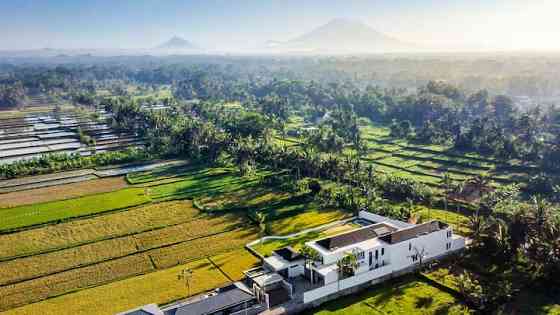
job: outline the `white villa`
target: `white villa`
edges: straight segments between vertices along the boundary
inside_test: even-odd
[[[276,251],[269,257],[264,258],[263,266],[258,272],[250,271],[247,275],[255,293],[269,308],[292,299],[293,305],[319,304],[324,301],[359,288],[381,282],[394,276],[413,271],[421,264],[438,258],[442,258],[465,247],[465,238],[454,234],[450,226],[438,220],[416,225],[390,219],[363,211],[359,215],[361,221],[369,222],[365,226],[329,237],[307,242],[307,246],[315,250],[318,255],[314,261],[305,258],[290,248],[284,248]],[[350,255],[354,258],[352,267],[343,267],[340,261]]]
[[[363,226],[352,230],[328,237],[311,241],[305,244],[316,254],[313,258],[303,256],[289,247],[278,249],[270,256],[263,259],[263,265],[245,272],[246,277],[244,282],[238,282],[192,298],[162,307],[152,304],[121,313],[129,315],[231,315],[292,314],[335,298],[414,270],[423,263],[435,259],[444,257],[465,247],[465,238],[453,234],[452,228],[443,222],[433,221],[416,225],[394,220],[363,211],[353,220]],[[350,256],[353,264],[343,264]]]

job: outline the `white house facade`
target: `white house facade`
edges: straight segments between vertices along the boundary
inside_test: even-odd
[[[432,221],[416,225],[389,219],[369,212],[361,211],[358,218],[372,223],[366,226],[332,236],[307,242],[306,245],[314,250],[318,254],[313,261],[297,255],[293,250],[283,250],[264,259],[263,267],[271,272],[280,274],[288,281],[296,282],[295,277],[304,278],[311,284],[303,286],[302,301],[305,304],[327,297],[340,291],[363,285],[378,283],[392,276],[412,271],[423,263],[438,258],[444,257],[465,247],[465,239],[453,233],[451,226],[439,221]],[[350,256],[352,261],[351,266],[345,264]]]

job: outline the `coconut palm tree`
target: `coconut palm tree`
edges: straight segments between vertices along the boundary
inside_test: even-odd
[[[314,283],[313,270],[310,265],[314,262],[319,261],[321,258],[320,254],[314,249],[306,245],[304,245],[299,251],[299,252],[305,259],[305,268],[309,270],[310,272],[311,283]]]
[[[452,188],[453,182],[451,177],[449,173],[445,172],[442,176],[441,181],[440,179],[440,184],[444,191],[444,205],[445,211],[448,211],[448,197],[450,192]]]

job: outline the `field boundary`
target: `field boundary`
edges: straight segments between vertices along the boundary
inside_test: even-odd
[[[59,274],[70,271],[77,270],[104,263],[121,259],[128,257],[139,255],[144,255],[150,257],[150,251],[154,251],[179,245],[197,240],[219,235],[231,232],[238,228],[232,228],[226,230],[214,233],[207,234],[201,235],[181,241],[171,243],[160,246],[153,247],[135,251],[135,252],[119,256],[112,257],[107,259],[100,260],[90,263],[77,265],[71,268],[37,276],[21,280],[9,282],[0,285],[0,288],[12,285],[16,285],[24,282],[36,280],[44,277],[51,276]],[[184,263],[199,259],[199,257],[193,259],[184,261],[186,262]],[[154,270],[163,270],[169,268],[157,268]]]

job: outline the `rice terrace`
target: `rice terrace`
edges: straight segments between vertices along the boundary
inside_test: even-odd
[[[542,26],[560,9],[556,2],[473,5],[459,0],[461,10],[423,0],[414,5],[332,0],[305,4],[250,1],[232,4],[192,1],[67,3],[51,0],[31,5],[0,3],[0,21],[5,21],[0,42],[0,315],[91,315],[340,315],[419,314],[560,315],[560,56],[555,41],[540,41],[555,25]],[[25,37],[13,26],[28,23]],[[477,46],[477,40],[497,46],[491,49]],[[451,25],[434,12],[439,12],[456,21]],[[512,44],[503,38],[516,33]]]

